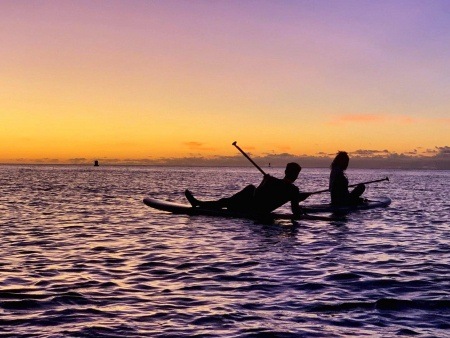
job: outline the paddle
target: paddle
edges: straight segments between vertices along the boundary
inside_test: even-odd
[[[235,141],[231,144],[234,146],[251,162],[263,175],[267,175],[266,174],[252,159],[238,146],[236,141]]]
[[[376,180],[363,182],[355,184],[352,184],[347,187],[352,187],[356,186],[360,184],[369,184],[379,182],[385,181],[389,181],[389,179],[388,177],[384,177],[386,178]],[[327,192],[329,192],[329,189],[325,189],[318,191],[308,193],[311,194],[317,194]]]

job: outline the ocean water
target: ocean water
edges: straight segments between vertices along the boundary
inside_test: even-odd
[[[190,188],[198,198],[214,198],[230,194],[251,183],[258,184],[262,176],[252,168],[91,167],[73,166],[0,166],[0,337],[392,337],[396,336],[450,337],[450,171],[348,170],[350,183],[388,177],[391,181],[370,185],[365,195],[370,198],[389,196],[393,201],[389,208],[354,212],[341,222],[311,221],[282,221],[266,224],[248,220],[175,215],[151,209],[141,202],[147,196],[185,203],[183,189]],[[320,190],[327,187],[328,170],[304,168],[296,184],[304,191]],[[327,193],[313,196],[304,203],[328,202]],[[269,168],[268,172],[280,178],[283,168]]]

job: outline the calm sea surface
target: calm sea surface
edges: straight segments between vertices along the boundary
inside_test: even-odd
[[[141,202],[147,196],[185,203],[183,192],[189,187],[198,198],[213,198],[234,193],[249,183],[258,184],[262,176],[252,168],[84,167],[78,166],[0,166],[0,337],[379,337],[402,336],[450,337],[450,171],[414,171],[348,170],[350,183],[388,177],[390,181],[369,186],[366,197],[389,196],[393,201],[389,208],[351,213],[344,222],[307,221],[263,224],[248,220],[175,215],[151,209]],[[305,168],[296,184],[304,191],[320,190],[327,187],[328,170]],[[312,196],[306,203],[329,201],[327,194]],[[281,178],[284,169],[271,168],[266,171]]]

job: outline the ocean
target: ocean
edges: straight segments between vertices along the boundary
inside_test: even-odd
[[[141,202],[146,196],[185,203],[184,190],[188,187],[199,199],[211,199],[229,195],[249,184],[258,184],[262,177],[254,168],[162,167],[3,165],[0,169],[0,337],[395,337],[401,336],[432,337],[450,337],[450,171],[376,170],[347,170],[350,184],[389,176],[390,181],[369,185],[365,197],[389,196],[393,202],[388,208],[361,211],[350,214],[341,222],[313,221],[276,221],[272,223],[259,223],[251,220],[175,215],[149,208]],[[296,183],[304,192],[327,188],[329,170],[304,168]],[[329,202],[327,193],[312,196],[303,203]],[[264,168],[273,176],[283,177],[283,168]]]

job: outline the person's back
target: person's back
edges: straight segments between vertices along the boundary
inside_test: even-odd
[[[348,180],[343,171],[339,168],[335,168],[331,170],[330,177],[330,189],[331,203],[335,205],[344,205],[348,203],[350,195],[348,188]]]
[[[283,205],[288,202],[293,200],[298,202],[299,190],[294,184],[289,182],[284,179],[280,179],[267,175],[262,182],[257,188],[255,192],[254,201],[254,205],[255,211],[263,213],[267,213],[272,211]]]

